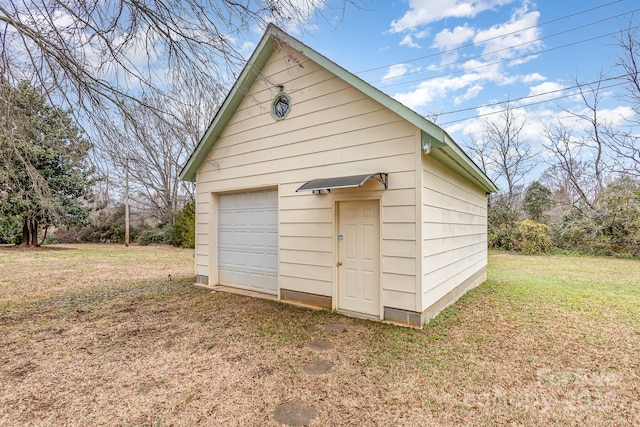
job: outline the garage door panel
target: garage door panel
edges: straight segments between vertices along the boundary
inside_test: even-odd
[[[277,254],[278,246],[278,236],[277,229],[276,231],[268,232],[265,235],[266,239],[265,244],[265,246],[273,251],[273,253]]]
[[[238,226],[243,226],[247,224],[248,224],[249,213],[245,211],[235,210],[232,213],[233,217],[231,221],[233,225]]]
[[[248,239],[249,247],[259,248],[276,249],[277,247],[277,233],[268,233],[261,231],[255,231],[253,230],[248,232],[249,236]]]
[[[248,280],[248,274],[245,272],[243,272],[235,270],[233,273],[234,281],[234,283],[236,283],[243,286],[248,286],[249,281]]]
[[[252,271],[261,271],[265,273],[272,273],[275,271],[271,267],[274,261],[277,263],[277,257],[272,257],[267,254],[255,252],[249,252],[246,258],[248,262],[248,267],[250,267]]]
[[[220,195],[219,199],[218,242],[218,256],[219,280],[221,284],[246,288],[271,293],[277,293],[278,237],[278,213],[277,206],[278,200],[277,191],[262,191],[256,192]]]
[[[267,209],[252,211],[249,213],[250,218],[249,220],[250,224],[259,226],[261,227],[265,225],[277,225],[278,220],[278,216],[277,207],[272,207]]]
[[[277,293],[278,289],[277,275],[275,276],[267,276],[267,290],[271,292],[272,293]]]
[[[277,275],[277,264],[278,260],[277,253],[273,254],[268,254],[264,257],[264,261],[267,263],[262,265],[264,267],[274,274]]]
[[[218,219],[218,225],[220,229],[228,227],[233,223],[233,215],[231,212],[227,212],[219,211],[217,221]]]
[[[219,269],[219,279],[221,283],[230,283],[241,284],[242,280],[242,278],[236,275],[236,271],[232,270],[221,267]]]
[[[274,207],[270,209],[260,209],[252,210],[248,212],[244,215],[245,219],[243,219],[244,223],[253,227],[262,229],[265,225],[277,223],[277,211]]]

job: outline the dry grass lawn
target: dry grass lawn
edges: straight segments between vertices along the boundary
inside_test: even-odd
[[[274,409],[283,402],[303,401],[318,411],[313,426],[523,425],[640,425],[640,261],[562,257],[526,257],[500,253],[490,254],[489,282],[469,293],[420,331],[267,301],[193,288],[193,251],[164,247],[128,247],[100,245],[57,245],[35,251],[0,247],[0,426],[98,425],[211,426],[275,426]],[[320,359],[334,363],[328,375],[310,375],[304,372],[304,364]],[[304,345],[314,338],[331,341],[333,349],[317,352]],[[345,332],[328,331],[323,326],[337,322],[346,324]]]

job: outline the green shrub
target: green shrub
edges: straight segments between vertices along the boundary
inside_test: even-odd
[[[493,248],[518,252],[525,254],[537,254],[548,253],[552,251],[554,247],[549,226],[532,220],[525,220],[518,222],[503,223],[500,227],[494,229],[488,236],[489,246]]]
[[[48,245],[57,243],[57,240],[55,235],[48,235],[45,239],[42,244],[44,245]]]
[[[551,238],[550,228],[545,224],[530,220],[525,220],[518,223],[513,238],[513,250],[526,254],[539,254],[548,253],[553,250],[553,244]]]
[[[123,243],[125,236],[125,224],[124,205],[119,205],[112,209],[103,209],[93,215],[87,224],[80,226],[61,226],[55,231],[56,243],[73,243],[84,242],[107,243]],[[136,241],[139,235],[141,230],[137,227],[130,226],[129,231],[130,241]],[[140,227],[146,227],[143,222]]]
[[[21,235],[22,229],[22,224],[18,216],[8,216],[0,215],[0,244],[17,244]]]
[[[640,180],[626,176],[610,182],[600,196],[597,205],[597,213],[595,221],[599,229],[599,235],[606,239],[607,249],[612,255],[633,257],[640,255]]]
[[[173,246],[185,248],[195,248],[195,202],[192,201],[185,204],[184,208],[174,216],[174,223],[171,230],[170,242]]]
[[[149,229],[142,232],[138,239],[138,243],[143,246],[146,246],[150,244],[170,244],[171,240],[171,226],[166,226],[162,228]]]
[[[557,246],[565,250],[584,254],[623,257],[640,257],[640,181],[629,177],[623,177],[609,183],[594,206],[575,205],[564,217],[562,223],[557,226],[555,239]]]
[[[587,253],[592,253],[595,240],[598,233],[594,222],[585,217],[584,210],[574,206],[563,218],[561,223],[556,226],[555,233],[555,240],[558,247],[572,252]]]
[[[490,205],[488,211],[488,245],[494,249],[513,250],[514,234],[518,231],[516,230],[519,217],[518,212],[511,208],[506,197],[498,197]]]
[[[514,243],[516,240],[515,236],[517,233],[517,222],[510,222],[508,223],[503,223],[497,226],[491,227],[488,234],[488,246],[495,249],[510,250],[514,250]]]

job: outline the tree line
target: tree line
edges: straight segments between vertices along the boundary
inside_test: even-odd
[[[489,246],[496,248],[532,253],[542,253],[556,250],[595,254],[636,257],[640,255],[640,145],[637,130],[640,123],[640,34],[630,25],[621,31],[617,43],[619,53],[616,66],[624,71],[625,91],[621,101],[633,113],[623,118],[623,125],[615,124],[603,114],[602,103],[608,95],[602,83],[606,79],[602,74],[595,83],[584,85],[576,80],[581,107],[576,111],[564,109],[562,117],[544,125],[543,145],[537,148],[525,135],[526,120],[517,108],[510,104],[494,119],[485,119],[482,133],[469,141],[469,149],[487,175],[503,184],[501,192],[491,196],[489,208]],[[535,181],[526,184],[541,161],[546,167]]]

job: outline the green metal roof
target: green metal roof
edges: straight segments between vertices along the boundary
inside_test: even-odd
[[[273,53],[278,43],[283,43],[291,47],[344,81],[391,110],[422,130],[422,143],[428,142],[432,145],[431,157],[460,174],[468,177],[487,192],[497,192],[497,187],[467,155],[443,129],[343,68],[273,25],[269,25],[257,47],[205,133],[180,174],[182,180],[195,182],[196,173],[251,86],[259,76],[264,66]]]

